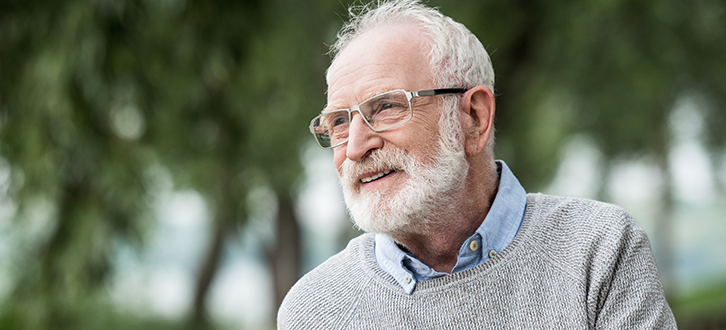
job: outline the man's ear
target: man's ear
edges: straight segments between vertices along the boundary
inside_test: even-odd
[[[492,92],[487,86],[477,86],[470,89],[462,96],[462,100],[460,106],[460,111],[462,111],[461,122],[465,135],[465,151],[468,157],[475,156],[483,151],[488,141],[492,129],[495,113],[495,100]]]

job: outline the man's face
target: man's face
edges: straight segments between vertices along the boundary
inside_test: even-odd
[[[454,190],[462,184],[468,167],[461,149],[454,146],[445,147],[441,140],[438,123],[442,104],[440,97],[413,98],[414,115],[411,121],[395,129],[377,133],[371,130],[356,112],[350,124],[348,143],[334,150],[334,160],[341,182],[348,207],[356,223],[365,231],[390,233],[401,232],[422,232],[427,226],[427,220],[436,208],[440,208],[448,202]],[[434,86],[426,54],[430,50],[418,29],[410,26],[396,25],[368,31],[354,40],[340,53],[332,67],[329,78],[328,109],[349,108],[372,96],[395,89],[414,91],[450,86]]]

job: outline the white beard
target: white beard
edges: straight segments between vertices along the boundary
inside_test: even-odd
[[[390,235],[403,234],[426,234],[446,224],[441,222],[455,212],[457,207],[455,201],[460,198],[469,168],[461,141],[456,135],[447,135],[447,130],[456,129],[451,125],[459,121],[443,123],[446,119],[441,119],[440,124],[441,136],[438,140],[438,146],[433,155],[424,160],[417,160],[402,149],[376,149],[361,162],[354,162],[347,159],[342,164],[340,181],[349,212],[356,225],[367,232],[382,233]],[[405,174],[409,177],[402,186],[362,193],[359,188],[361,183],[358,178],[363,174],[388,169],[396,169],[401,174]]]

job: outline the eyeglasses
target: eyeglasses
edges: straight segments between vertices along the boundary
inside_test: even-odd
[[[394,90],[371,97],[359,105],[346,109],[333,110],[324,112],[313,119],[310,124],[309,128],[320,147],[326,149],[338,147],[346,143],[349,138],[349,128],[353,112],[357,111],[369,127],[377,133],[395,128],[411,120],[413,114],[411,103],[412,98],[427,96],[464,93],[468,89],[456,88],[448,89],[436,89],[410,92],[402,90]]]

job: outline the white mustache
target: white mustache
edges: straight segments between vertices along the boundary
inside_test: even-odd
[[[358,183],[361,176],[368,173],[389,170],[399,170],[404,171],[414,165],[415,161],[412,157],[407,154],[403,149],[396,148],[394,149],[375,149],[364,160],[357,162],[352,161],[346,158],[341,166],[341,183],[353,188]]]

